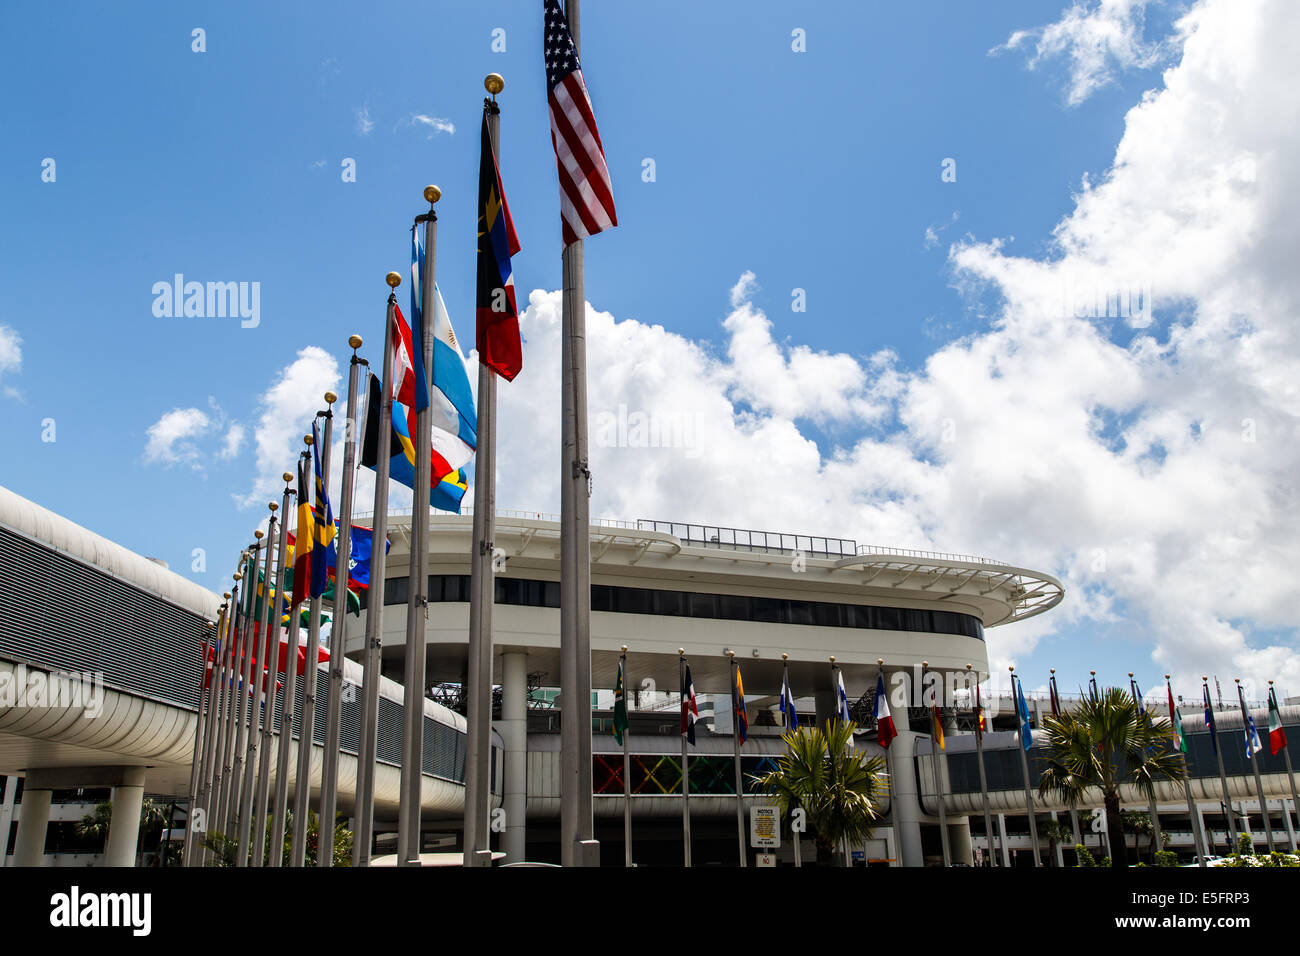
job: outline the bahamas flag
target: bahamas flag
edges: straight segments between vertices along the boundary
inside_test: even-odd
[[[389,472],[392,479],[414,490],[415,478],[415,448],[410,432],[414,422],[414,412],[394,402],[390,433],[390,449]],[[459,513],[461,501],[467,489],[467,478],[463,469],[459,467],[453,468],[435,450],[432,464],[430,488],[430,505],[436,509]],[[377,470],[378,458],[380,411],[382,389],[378,377],[371,374],[368,392],[367,412],[361,463],[367,467]]]
[[[522,368],[522,351],[511,257],[519,252],[520,246],[504,195],[495,156],[491,146],[486,111],[482,123],[477,247],[476,344],[480,361],[508,381],[513,380]]]
[[[327,492],[323,481],[321,459],[321,438],[318,422],[314,419],[312,452],[315,482],[315,506],[312,517],[313,521],[310,597],[314,598],[322,596],[326,589],[328,581],[329,552],[334,549],[335,524]]]

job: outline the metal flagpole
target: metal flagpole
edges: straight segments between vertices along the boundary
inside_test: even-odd
[[[1276,851],[1270,817],[1255,749],[1252,740],[1247,736],[1247,750],[1249,754],[1256,785],[1260,811],[1264,824],[1268,848],[1271,854]],[[1243,736],[1249,735],[1251,718],[1246,703],[1240,678],[1235,678],[1243,720]]]
[[[787,734],[791,732],[790,719],[784,712],[786,704],[784,694],[789,687],[788,670],[788,653],[782,653],[783,668],[782,697],[783,723]],[[794,864],[796,868],[801,867],[800,833],[794,831],[792,822],[791,834],[794,854]],[[794,714],[794,701],[793,694],[791,690],[789,700],[790,712]]]
[[[630,792],[630,719],[622,734],[624,802],[625,867],[633,867]],[[625,714],[627,713],[627,673],[626,669],[627,645],[622,645],[620,663],[621,685]]]
[[[275,729],[278,675],[277,660],[278,656],[279,612],[284,574],[284,562],[291,475],[284,473],[285,487],[272,574],[266,575],[266,585],[260,622],[263,636],[261,659],[263,663],[266,685],[261,749],[259,755],[258,780],[254,811],[256,822],[253,841],[254,865],[260,867],[265,865],[268,803],[270,791],[271,755]],[[271,501],[268,506],[273,513],[281,506]]]
[[[385,277],[391,292],[387,298],[378,424],[370,583],[367,599],[361,727],[358,757],[358,774],[354,813],[355,827],[353,850],[353,866],[369,867],[373,842],[373,824],[375,761],[377,754],[378,693],[381,676],[383,611],[386,587],[387,513],[390,474],[393,359],[393,340],[397,302],[395,290],[401,283],[401,274],[393,270]]]
[[[275,541],[278,505],[273,501],[268,503],[270,513],[266,538],[266,557],[261,582],[254,582],[253,609],[256,615],[251,656],[256,663],[252,679],[258,683],[250,707],[248,749],[246,753],[240,821],[240,844],[245,848],[240,854],[240,865],[260,866],[265,847],[252,841],[258,834],[253,828],[258,821],[258,810],[255,804],[260,757],[265,725],[271,716],[270,703],[274,695],[274,685],[266,671],[267,622],[266,617],[269,593],[274,580]],[[257,600],[257,588],[262,591],[259,611]]]
[[[232,589],[232,606],[239,609],[232,621],[231,649],[227,669],[226,705],[222,723],[222,737],[218,748],[221,775],[217,795],[217,812],[214,827],[225,837],[230,836],[227,822],[233,773],[234,743],[239,689],[235,686],[243,651],[245,618],[241,606],[240,582],[245,575],[243,571],[237,571],[231,576],[235,583]],[[247,568],[250,555],[246,549],[241,556],[241,567]]]
[[[489,817],[491,796],[490,786],[492,683],[492,612],[494,600],[495,448],[496,374],[484,361],[480,352],[478,374],[477,431],[471,563],[471,593],[468,668],[469,678],[466,801],[464,817],[464,865],[469,866],[491,866]],[[492,97],[484,99],[483,107],[493,156],[500,157],[500,111],[494,97],[504,89],[504,79],[495,73],[487,75],[483,84]]]
[[[1233,827],[1232,820],[1233,810],[1222,753],[1217,744],[1217,720],[1213,720],[1213,706],[1208,687],[1208,676],[1203,676],[1203,699],[1207,714],[1211,714],[1211,721],[1210,726],[1213,748],[1216,754],[1222,791],[1224,813],[1228,826],[1228,832],[1226,841],[1229,853],[1233,852],[1235,845],[1235,840],[1231,832]],[[1240,821],[1242,827],[1246,827],[1247,823],[1243,815]]]
[[[282,866],[288,799],[288,781],[293,730],[293,724],[297,693],[297,675],[298,639],[300,627],[300,610],[298,605],[292,603],[292,591],[289,600],[289,623],[285,637],[285,681],[281,696],[282,702],[275,779],[275,794],[272,819],[269,865],[277,868]],[[303,527],[296,525],[295,556],[302,543]],[[299,458],[299,469],[309,461],[309,452],[301,452]],[[293,477],[286,472],[284,480],[289,481]]]
[[[1164,848],[1160,833],[1157,804],[1154,789],[1149,797],[1149,813],[1153,834],[1153,844],[1156,852],[1161,852]],[[1133,672],[1129,672],[1130,682],[1130,692],[1140,712],[1145,712],[1144,704],[1139,696]]]
[[[1205,868],[1207,851],[1205,837],[1196,805],[1191,792],[1189,767],[1186,753],[1180,749],[1185,775],[1183,786],[1188,808],[1190,821],[1193,832],[1199,866]],[[1169,674],[1165,674],[1170,710],[1171,726],[1175,718],[1173,698]],[[1182,737],[1181,725],[1174,730]]]
[[[1024,744],[1024,733],[1023,716],[1020,712],[1019,705],[1020,696],[1017,692],[1017,680],[1013,666],[1008,668],[1011,672],[1012,691],[1017,713],[1017,722],[1020,729],[1018,733],[1018,740],[1021,759],[1027,812],[1035,867],[1041,867],[1040,850],[1033,797],[1031,788],[1027,754]]]
[[[427,547],[430,505],[428,494],[431,483],[431,409],[427,407],[416,412],[414,491],[411,525],[410,574],[405,640],[404,732],[399,819],[399,866],[420,866],[420,828],[422,797],[422,769],[428,600]],[[424,267],[421,290],[421,342],[412,345],[421,349],[426,390],[432,394],[431,380],[436,306],[436,261],[437,217],[433,207],[441,198],[441,190],[435,185],[425,186],[423,196],[430,204],[428,213],[415,217],[414,228],[424,224]]]
[[[224,821],[237,841],[237,828],[244,811],[241,801],[248,718],[251,714],[249,691],[251,674],[252,641],[251,624],[257,578],[264,534],[260,529],[254,532],[256,540],[251,547],[247,570],[248,585],[244,587],[246,608],[241,633],[237,666],[238,688],[236,700],[232,771],[229,784],[227,810]]]
[[[561,682],[562,686],[561,807],[561,851],[563,865],[599,865],[598,848],[594,840],[592,793],[589,498],[591,477],[587,444],[584,242],[580,239],[563,247],[562,347],[562,463]],[[566,0],[565,11],[576,54],[581,55],[579,0]]]
[[[932,733],[931,737],[932,765],[938,812],[944,867],[951,867],[951,853],[942,788],[942,778],[940,762],[942,750],[939,744],[939,739],[942,734],[941,716],[937,704],[932,700],[931,707]],[[928,669],[928,661],[922,661],[922,669]]]
[[[358,374],[360,365],[366,364],[355,352],[364,343],[361,336],[354,334],[348,338],[351,353],[344,439],[344,457],[341,478],[340,510],[336,543],[336,562],[332,627],[329,644],[330,648],[320,806],[320,828],[322,833],[332,833],[336,817],[344,662],[346,649],[346,619],[351,550],[350,545],[356,447]],[[317,867],[331,867],[333,854],[317,851]]]
[[[982,719],[982,708],[980,704],[979,687],[977,679],[975,705],[976,717],[975,730],[977,749],[977,764],[979,772],[982,806],[988,850],[992,866],[998,865],[995,847],[987,785],[987,779],[982,740],[983,732],[981,725]],[[973,666],[968,662],[966,669],[969,675]]]
[[[193,834],[194,810],[198,803],[202,763],[205,726],[205,707],[208,703],[212,684],[208,669],[208,652],[215,654],[215,623],[210,621],[206,623],[206,640],[200,644],[202,656],[200,672],[198,701],[190,783],[188,792],[186,836],[182,854],[182,867],[191,865],[194,846]]]
[[[1292,795],[1293,809],[1300,811],[1300,797],[1297,793],[1296,779],[1292,767],[1291,759],[1289,753],[1289,741],[1283,744],[1282,750],[1289,783]],[[1280,721],[1281,717],[1272,680],[1268,680],[1270,707],[1277,709]],[[1297,838],[1295,829],[1291,827],[1291,846],[1292,852],[1297,852]],[[1284,807],[1284,815],[1292,812]]]
[[[839,694],[840,678],[835,656],[831,655],[829,659],[831,670],[831,682],[836,696],[837,710],[840,719],[848,723],[843,713],[847,705],[846,700],[842,701]],[[844,864],[847,868],[851,863],[850,852],[847,841],[841,840],[840,848],[844,856]],[[853,745],[853,738],[851,732],[848,738],[847,751],[851,752]]]
[[[309,626],[304,673],[302,717],[295,784],[295,809],[291,850],[291,866],[305,867],[308,819],[310,814],[315,715],[319,680],[319,659],[322,595],[311,596],[309,607]],[[338,396],[331,390],[324,395],[327,407],[316,415],[326,420],[322,445],[317,451],[321,466],[320,487],[315,494],[316,522],[328,521],[328,515],[321,506],[321,496],[327,494],[329,483],[333,415],[332,406]],[[318,857],[328,846],[332,852],[333,821],[318,820]],[[312,556],[312,573],[314,578],[316,560],[324,558],[313,541]]]
[[[681,764],[682,809],[684,866],[688,868],[692,867],[690,813],[689,802],[690,791],[689,780],[689,764],[687,726],[687,710],[689,703],[686,692],[685,677],[686,658],[683,649],[679,647],[679,684],[681,700],[681,743],[682,747]]]
[[[226,591],[218,619],[217,644],[213,652],[212,686],[209,691],[209,703],[205,734],[203,763],[200,773],[200,788],[199,805],[202,815],[202,832],[206,835],[210,828],[209,822],[214,811],[213,788],[217,752],[216,748],[219,737],[222,677],[231,614],[230,601],[231,593]],[[201,842],[192,865],[204,865],[209,854]]]
[[[247,589],[249,607],[243,685],[241,692],[241,714],[246,711],[247,719],[241,717],[239,739],[236,745],[237,767],[235,781],[239,786],[237,800],[238,845],[236,867],[246,867],[252,819],[252,801],[257,743],[259,739],[258,720],[262,690],[253,686],[253,661],[258,658],[256,651],[259,633],[254,626],[257,612],[258,574],[265,576],[267,569],[261,569],[261,555],[264,546],[268,566],[271,558],[271,542],[275,524],[273,515],[269,519],[268,532],[255,531],[257,546],[253,561],[250,582]]]
[[[733,753],[735,780],[738,847],[741,869],[747,866],[747,852],[745,844],[745,833],[743,799],[743,786],[740,755],[740,722],[739,665],[735,658],[735,651],[728,651],[730,663],[732,722],[733,728]]]

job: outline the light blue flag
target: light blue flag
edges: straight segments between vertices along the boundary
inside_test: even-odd
[[[1032,742],[1031,716],[1023,692],[1023,683],[1016,680],[1017,708],[1020,720],[1020,733],[1022,745],[1025,751],[1031,750]]]
[[[1246,746],[1246,756],[1248,759],[1263,749],[1263,746],[1254,721],[1253,716],[1247,713],[1247,726],[1245,730]]]
[[[798,730],[799,724],[794,699],[788,681],[788,665],[784,671],[780,703],[780,708],[784,716],[786,728],[789,732]]]
[[[851,719],[849,704],[843,680],[842,671],[837,670],[838,679],[839,716],[842,721],[848,723]]]

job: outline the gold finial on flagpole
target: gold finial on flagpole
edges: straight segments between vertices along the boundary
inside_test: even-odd
[[[332,391],[325,391],[324,398],[327,404],[332,405],[337,401],[338,397],[336,393]]]
[[[355,351],[361,347],[363,343],[363,340],[361,336],[356,334],[349,335],[348,343],[350,347]]]
[[[484,88],[494,97],[504,89],[504,79],[499,73],[489,73],[484,80]]]
[[[435,185],[429,185],[424,188],[423,194],[426,201],[431,205],[435,204],[440,200],[442,193],[439,187]]]
[[[385,280],[388,285],[393,289],[400,285],[402,280],[401,274],[395,271],[391,271],[387,273]]]

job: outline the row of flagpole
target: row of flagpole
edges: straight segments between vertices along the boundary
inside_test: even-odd
[[[187,865],[203,865],[213,856],[202,835],[238,829],[236,865],[261,865],[263,841],[271,840],[270,866],[279,866],[288,817],[288,780],[295,699],[301,696],[289,863],[304,866],[310,797],[322,602],[326,548],[334,542],[336,565],[321,774],[318,866],[330,866],[337,799],[357,414],[360,336],[352,336],[340,515],[337,536],[328,495],[335,395],[328,392],[299,461],[293,594],[288,602],[288,655],[298,647],[299,604],[309,598],[305,685],[297,695],[298,668],[286,665],[283,687],[268,664],[290,570],[285,543],[291,476],[287,472],[278,548],[272,555],[277,505],[271,502],[264,563],[261,542],[244,553],[216,621],[209,624],[191,775],[191,819],[183,857]],[[480,175],[476,327],[480,369],[476,419],[440,387],[463,422],[457,438],[469,452],[447,472],[434,474],[430,406],[437,339],[460,351],[442,308],[436,282],[437,186],[425,187],[429,208],[412,226],[412,324],[407,330],[395,298],[401,275],[389,272],[381,387],[368,374],[366,464],[376,470],[370,574],[381,594],[369,602],[364,641],[361,729],[358,757],[353,865],[369,865],[372,845],[388,495],[395,434],[413,445],[413,472],[400,480],[414,489],[429,488],[433,507],[443,478],[460,476],[459,495],[465,488],[460,466],[476,455],[466,769],[465,864],[490,864],[493,516],[495,500],[495,376],[512,380],[523,365],[510,257],[520,250],[501,187],[498,161],[501,76],[487,76]],[[590,477],[586,449],[583,239],[617,225],[607,168],[578,59],[579,0],[544,0],[545,53],[552,138],[560,179],[563,256],[563,504],[562,687],[564,706],[577,712],[564,722],[563,764],[572,770],[564,790],[562,855],[569,864],[598,863],[591,808],[590,691],[588,494]],[[419,865],[426,657],[428,512],[420,491],[411,518],[397,865]],[[398,392],[414,384],[403,401],[414,413],[414,430],[393,411]],[[315,506],[309,505],[307,461],[315,462]],[[264,686],[254,693],[252,668],[258,658]],[[250,630],[260,592],[261,621]],[[264,642],[259,656],[251,643],[259,634]],[[268,804],[272,833],[265,833]]]

